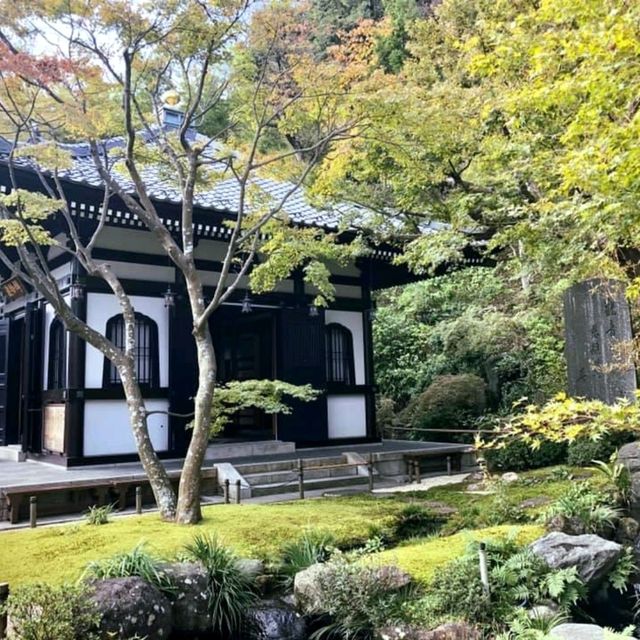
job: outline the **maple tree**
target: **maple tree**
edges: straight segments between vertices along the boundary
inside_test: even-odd
[[[444,262],[459,259],[470,238],[488,241],[488,250],[501,258],[528,294],[551,299],[572,283],[596,274],[627,279],[635,292],[638,261],[637,150],[634,143],[638,125],[637,83],[634,73],[638,60],[638,6],[619,0],[508,1],[444,0],[406,22],[408,55],[398,74],[385,74],[374,92],[369,81],[365,98],[372,125],[366,137],[344,142],[323,163],[315,187],[320,195],[369,203],[381,212],[380,222],[392,220],[386,231],[408,245],[404,259],[416,270],[428,272]],[[435,235],[421,234],[421,224],[426,218],[449,223],[448,231]]]
[[[0,131],[11,146],[8,164],[13,184],[12,192],[0,199],[1,260],[6,268],[36,289],[53,308],[66,327],[103,353],[115,366],[122,382],[137,448],[163,518],[191,524],[200,520],[200,473],[211,430],[228,411],[239,390],[225,389],[215,405],[216,357],[210,330],[210,317],[247,277],[255,291],[269,290],[298,267],[318,292],[316,303],[323,305],[334,296],[326,262],[347,260],[359,251],[359,246],[336,242],[336,234],[291,226],[284,212],[288,201],[336,141],[355,135],[362,116],[345,108],[347,90],[333,90],[341,70],[334,65],[320,66],[308,57],[301,59],[296,48],[278,48],[283,26],[278,22],[263,30],[261,55],[245,46],[259,28],[249,17],[250,0],[163,0],[150,4],[108,0],[64,2],[45,0],[0,1],[0,11],[5,18],[0,33]],[[149,438],[146,407],[135,372],[135,312],[126,290],[109,264],[94,259],[93,250],[104,227],[110,199],[117,196],[146,228],[182,276],[193,323],[192,333],[197,353],[198,386],[194,401],[191,438],[176,495]],[[42,249],[55,244],[88,274],[103,279],[120,305],[125,325],[125,345],[122,349],[80,319],[60,290]],[[205,298],[202,277],[196,267],[193,217],[196,195],[231,176],[238,192],[217,287],[210,298]],[[65,189],[64,173],[73,165],[70,153],[60,142],[86,142],[104,194],[100,218],[88,238],[79,233]],[[173,233],[158,213],[145,176],[148,165],[169,176],[181,195],[179,233]],[[282,394],[310,398],[312,392],[280,384],[246,390],[257,405],[282,411]],[[181,96],[182,122],[169,130],[163,124],[163,97],[168,90]],[[20,190],[14,167],[26,161],[40,176],[42,194]],[[264,176],[286,179],[288,186],[277,198],[267,196],[255,180]],[[55,218],[65,226],[69,240],[65,244],[51,235],[48,221]],[[194,137],[189,133],[212,112],[219,115],[208,121],[207,134]],[[104,140],[121,135],[122,144],[108,146]],[[253,263],[258,252],[262,257],[259,266]]]

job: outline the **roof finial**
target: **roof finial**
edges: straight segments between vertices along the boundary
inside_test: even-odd
[[[178,106],[181,101],[181,96],[175,89],[171,89],[164,92],[161,96],[163,103],[167,106],[174,108]]]

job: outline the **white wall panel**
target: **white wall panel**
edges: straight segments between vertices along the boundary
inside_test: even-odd
[[[364,395],[330,395],[327,397],[328,413],[328,434],[330,439],[352,437],[366,437],[366,400]]]
[[[158,337],[160,384],[163,388],[168,386],[168,311],[164,306],[164,300],[160,297],[152,297],[132,296],[131,301],[136,312],[146,315],[155,321],[158,327]],[[87,322],[91,327],[104,334],[108,319],[121,313],[120,307],[115,297],[111,294],[87,293]],[[90,388],[102,388],[102,383],[104,356],[97,350],[87,343],[85,373],[85,387]]]
[[[86,400],[84,414],[84,456],[91,456],[136,453],[136,448],[129,420],[128,409],[125,400]],[[148,417],[150,437],[154,446],[157,451],[164,451],[168,449],[168,416],[163,414],[155,414]],[[146,400],[146,407],[148,411],[168,411],[168,400]]]
[[[113,271],[119,278],[141,280],[156,282],[173,283],[175,279],[175,272],[173,267],[169,266],[161,266],[149,264],[135,263],[107,260],[95,260],[99,263],[106,263],[111,265]]]

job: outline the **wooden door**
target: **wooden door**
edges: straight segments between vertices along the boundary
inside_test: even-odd
[[[309,316],[308,309],[281,309],[278,330],[278,349],[277,378],[298,385],[309,384],[316,389],[324,391],[326,386],[324,315],[322,311],[315,317]],[[310,443],[320,443],[328,439],[328,424],[326,395],[322,394],[317,400],[310,402],[295,401],[291,403],[292,413],[288,415],[277,416],[277,438],[281,440]]]

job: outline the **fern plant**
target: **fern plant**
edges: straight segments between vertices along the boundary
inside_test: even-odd
[[[603,476],[606,481],[614,501],[621,506],[626,507],[630,504],[632,497],[632,484],[631,473],[625,465],[619,462],[617,452],[614,452],[608,462],[597,460],[592,461],[594,466],[589,468],[595,472]]]
[[[625,548],[612,570],[608,573],[606,580],[612,587],[621,593],[625,592],[633,574],[637,571],[637,567],[635,563],[635,557],[633,549],[629,548]]]
[[[622,515],[621,510],[608,504],[608,496],[595,491],[588,482],[571,485],[564,495],[546,509],[541,515],[541,520],[548,525],[555,517],[559,516],[574,520],[581,525],[586,533],[599,533],[614,526],[614,522]]]

